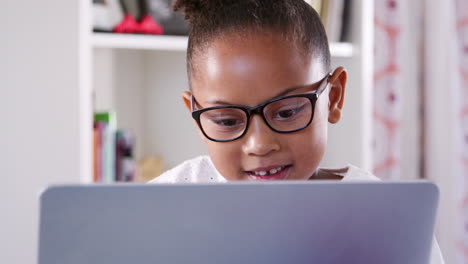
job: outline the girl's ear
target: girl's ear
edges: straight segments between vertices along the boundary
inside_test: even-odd
[[[329,83],[330,87],[329,96],[329,112],[328,121],[333,124],[337,123],[341,118],[344,101],[345,91],[347,79],[347,74],[346,70],[342,67],[338,67],[333,73],[330,79]]]
[[[182,99],[188,111],[191,112],[191,92],[187,91],[184,91],[182,94]]]
[[[182,99],[188,111],[191,113],[192,109],[191,105],[192,97],[192,93],[188,91],[184,91],[182,94]],[[193,120],[194,123],[197,130],[198,134],[202,141],[207,142],[208,140],[204,135],[200,128],[195,120]]]

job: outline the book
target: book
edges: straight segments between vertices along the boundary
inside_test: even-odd
[[[116,134],[116,140],[117,144],[116,153],[116,181],[124,182],[135,181],[136,175],[136,163],[133,156],[134,142],[134,138],[127,132],[122,130],[118,130]]]
[[[324,0],[305,0],[305,2],[306,2],[314,8],[316,12],[320,14],[320,11],[322,7],[322,1]],[[324,1],[329,1],[327,0],[326,0]]]
[[[115,180],[119,182],[127,182],[135,180],[136,168],[136,164],[133,155],[134,143],[134,139],[127,131],[118,130],[116,134],[116,176]]]
[[[329,18],[329,5],[330,1],[334,1],[332,0],[326,0],[322,2],[321,8],[319,14],[321,18],[321,19],[326,31],[327,31],[327,26]]]
[[[314,8],[320,16],[323,24],[325,28],[329,42],[338,42],[349,41],[350,35],[349,31],[350,29],[349,23],[350,19],[351,6],[352,0],[303,0]]]
[[[93,178],[94,182],[102,182],[103,178],[103,162],[105,159],[105,154],[103,150],[103,147],[104,143],[106,126],[107,126],[105,122],[94,122],[94,143],[93,160],[95,161],[94,166],[94,173]]]
[[[101,176],[100,181],[106,183],[110,183],[115,181],[115,157],[116,147],[115,136],[117,129],[117,121],[115,112],[111,111],[107,112],[103,112],[95,113],[94,120],[98,123],[101,128],[101,151],[100,155],[101,159]]]
[[[110,111],[108,112],[103,112],[95,113],[94,117],[93,134],[93,178],[94,182],[110,183],[115,182],[128,182],[135,181],[137,168],[136,163],[133,156],[135,139],[131,134],[126,131],[121,130],[117,130],[117,120],[115,112]]]
[[[100,152],[100,135],[98,129],[97,123],[94,123],[93,128],[93,182],[98,182],[99,180],[99,173],[100,175],[99,168],[100,162],[98,157]]]
[[[329,0],[326,12],[327,19],[325,24],[325,28],[327,32],[328,38],[330,42],[336,42],[340,41],[341,36],[342,32],[343,22],[344,0]]]
[[[344,3],[342,21],[342,26],[340,36],[340,42],[350,42],[351,40],[351,20],[352,4],[353,0],[345,0]]]

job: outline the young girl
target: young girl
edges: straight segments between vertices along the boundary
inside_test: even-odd
[[[336,123],[340,120],[343,106],[347,77],[346,71],[342,67],[330,70],[330,52],[324,28],[317,13],[303,0],[177,0],[173,9],[183,11],[191,26],[187,57],[187,67],[190,89],[182,95],[186,107],[192,115],[201,138],[207,145],[209,155],[189,160],[166,172],[151,182],[158,183],[199,182],[218,182],[244,180],[306,180],[325,179],[348,180],[378,180],[372,174],[352,166],[334,170],[318,169],[326,148],[328,123]],[[443,263],[438,245],[434,243],[432,252],[431,263]]]

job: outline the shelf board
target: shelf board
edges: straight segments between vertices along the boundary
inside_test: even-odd
[[[342,58],[348,57],[352,57],[354,54],[354,49],[352,44],[347,42],[332,42],[334,43],[330,43],[330,52],[332,57],[344,57]]]
[[[184,36],[168,36],[164,35],[156,36],[145,35],[127,34],[98,33],[97,33],[93,33],[92,38],[92,46],[95,48],[120,48],[125,49],[148,50],[161,50],[184,51],[186,50],[188,42],[188,38]]]
[[[188,43],[188,38],[185,36],[169,36],[165,35],[153,36],[146,35],[126,34],[98,33],[92,33],[92,46],[95,48],[116,48],[125,49],[148,50],[185,51]],[[353,47],[351,43],[330,43],[330,49],[332,57],[349,57],[353,56]]]

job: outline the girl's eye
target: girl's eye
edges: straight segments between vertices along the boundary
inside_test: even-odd
[[[285,110],[278,113],[278,117],[283,118],[288,118],[295,114],[295,109],[291,109],[289,110]]]
[[[238,125],[242,123],[242,120],[236,119],[223,119],[219,120],[213,120],[214,123],[220,126],[227,127],[233,127]]]
[[[276,112],[276,114],[274,114],[274,118],[277,119],[288,119],[292,118],[296,115],[300,113],[305,107],[305,105],[301,105],[301,106],[295,108],[287,109]]]
[[[222,108],[218,109],[213,109],[203,112],[200,118],[202,125],[206,131],[212,129],[218,132],[230,132],[242,129],[246,122],[247,122],[245,112],[244,114],[243,110],[230,108]]]

